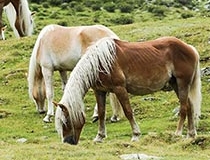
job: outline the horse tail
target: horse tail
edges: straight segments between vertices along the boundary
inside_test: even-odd
[[[194,113],[194,117],[196,124],[198,124],[199,118],[201,114],[201,103],[202,99],[201,88],[201,82],[200,67],[199,58],[199,54],[196,49],[192,46],[191,46],[193,50],[197,57],[197,64],[195,72],[192,83],[189,94],[189,97],[193,107]]]
[[[35,99],[33,97],[33,92],[35,84],[35,80],[40,86],[43,82],[43,75],[41,69],[41,67],[37,61],[37,54],[40,47],[42,37],[43,37],[45,33],[50,31],[54,29],[53,25],[49,25],[45,27],[44,27],[39,34],[34,46],[30,59],[29,65],[28,76],[28,83],[29,91],[29,95],[31,99]]]
[[[29,9],[29,5],[27,0],[20,0],[19,10],[20,16],[21,19],[19,20],[21,21],[20,24],[25,24],[24,25],[24,27],[23,29],[23,25],[19,25],[22,27],[21,30],[24,34],[24,35],[29,36],[31,36],[32,35],[34,26],[33,21],[32,14],[30,10]],[[25,32],[24,30],[25,28]]]
[[[38,38],[33,49],[32,54],[30,58],[29,66],[28,75],[28,82],[29,92],[29,96],[31,99],[35,99],[33,97],[33,92],[35,84],[36,77],[39,75],[36,75],[38,70],[41,71],[41,66],[37,63],[36,59],[39,46],[40,42],[39,36]],[[39,78],[40,80],[43,76],[41,73],[39,76]]]
[[[12,3],[9,3],[8,5],[4,7],[4,10],[8,19],[10,25],[13,30],[14,33],[17,38],[20,38],[19,34],[15,27],[16,16],[16,12],[14,6],[13,7]]]

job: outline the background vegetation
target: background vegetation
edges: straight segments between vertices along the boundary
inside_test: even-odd
[[[33,36],[22,38],[17,40],[9,26],[6,18],[4,16],[4,22],[8,24],[6,35],[7,40],[0,42],[0,120],[0,159],[17,160],[40,159],[44,160],[53,159],[84,159],[119,159],[120,154],[139,153],[143,153],[157,156],[172,160],[206,160],[210,159],[210,107],[209,94],[210,86],[209,81],[209,76],[202,77],[202,92],[203,96],[202,109],[202,114],[198,130],[198,137],[195,139],[187,139],[185,137],[175,137],[173,134],[175,130],[178,119],[172,111],[179,105],[178,101],[173,92],[160,92],[145,96],[134,96],[130,95],[133,110],[142,132],[142,137],[138,143],[130,143],[131,130],[127,120],[123,117],[120,122],[113,124],[109,121],[111,114],[109,99],[107,102],[107,132],[108,136],[102,144],[94,144],[92,140],[95,136],[97,132],[97,123],[92,124],[91,119],[95,99],[91,90],[88,93],[84,99],[86,106],[87,121],[82,133],[79,144],[75,146],[60,143],[60,139],[55,131],[53,123],[47,124],[42,122],[44,115],[39,115],[35,110],[34,104],[28,97],[27,75],[29,59],[35,42],[39,32],[45,25],[53,23],[68,26],[72,26],[98,24],[103,24],[111,28],[121,39],[131,41],[143,41],[165,36],[175,36],[196,47],[200,54],[201,58],[201,68],[209,66],[209,61],[203,61],[210,56],[209,13],[209,5],[206,1],[172,0],[161,1],[157,0],[131,0],[123,2],[118,0],[114,1],[104,1],[96,0],[84,1],[80,0],[76,1],[60,0],[31,0],[30,9],[36,12],[35,19],[36,26]],[[55,77],[55,100],[59,101],[62,96],[60,78],[56,72]],[[26,142],[19,142],[20,139],[26,140]],[[183,134],[186,135],[186,127]]]

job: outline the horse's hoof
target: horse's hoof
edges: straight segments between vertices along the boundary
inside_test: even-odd
[[[110,123],[115,123],[119,121],[120,119],[116,116],[112,116],[110,120],[112,122]]]
[[[94,116],[92,119],[92,123],[94,123],[98,121],[98,116]]]
[[[182,131],[177,130],[175,133],[175,136],[180,137],[182,137]]]
[[[197,135],[197,134],[196,130],[191,130],[193,131],[188,131],[187,136],[188,140],[190,138],[192,138],[194,139]]]
[[[40,113],[38,114],[45,114],[47,112],[43,110],[38,112]]]
[[[138,142],[139,140],[139,136],[133,136],[131,140],[131,142]]]
[[[44,119],[42,120],[46,123],[51,123],[52,122],[50,118],[50,116],[46,115]]]
[[[103,138],[98,136],[96,136],[96,137],[93,141],[96,143],[102,143],[103,142]]]
[[[92,140],[96,143],[102,143],[104,138],[107,136],[104,134],[97,134],[94,140]]]

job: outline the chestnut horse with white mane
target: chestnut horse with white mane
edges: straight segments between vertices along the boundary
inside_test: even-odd
[[[81,131],[85,122],[85,113],[83,99],[86,93],[91,86],[94,90],[98,106],[99,122],[98,134],[94,140],[97,142],[101,142],[106,137],[105,120],[105,105],[107,92],[115,93],[123,108],[125,115],[129,121],[132,129],[132,141],[138,141],[140,134],[140,130],[135,120],[130,104],[128,93],[136,95],[146,95],[164,89],[165,86],[169,84],[174,90],[180,102],[180,119],[175,134],[178,135],[182,135],[183,125],[187,116],[188,120],[188,130],[187,135],[190,137],[196,137],[196,122],[200,116],[201,96],[201,85],[199,61],[199,54],[193,46],[189,45],[174,37],[164,37],[159,39],[143,42],[127,42],[118,40],[111,38],[104,38],[89,47],[87,51],[78,63],[72,72],[68,81],[62,98],[57,105],[55,120],[56,129],[61,136],[63,142],[74,144],[78,143]]]
[[[102,25],[83,26],[69,27],[65,27],[57,25],[48,25],[43,28],[38,37],[35,44],[30,60],[28,75],[29,93],[30,97],[34,100],[37,110],[41,113],[45,113],[45,99],[47,99],[48,105],[47,114],[43,120],[46,122],[51,122],[50,117],[54,115],[53,99],[54,95],[53,86],[53,72],[58,70],[60,74],[62,82],[62,88],[64,89],[67,82],[67,71],[72,71],[78,61],[85,52],[87,47],[94,43],[99,39],[105,37],[111,37],[119,39],[117,35],[112,31],[108,28]],[[114,94],[110,94],[110,101],[113,108],[113,115],[111,120],[115,121],[117,114],[121,108],[119,103]],[[97,105],[93,116],[97,118]]]
[[[30,36],[32,35],[33,31],[34,24],[32,15],[34,14],[29,10],[28,0],[0,0],[0,29],[2,29],[4,27],[2,19],[3,9],[4,9],[8,19],[16,37],[19,38],[19,37]],[[3,39],[4,36],[2,31],[0,34],[0,39]]]

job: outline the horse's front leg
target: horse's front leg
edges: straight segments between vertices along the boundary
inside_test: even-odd
[[[175,134],[175,135],[180,136],[182,136],[183,128],[185,120],[187,116],[189,110],[188,97],[188,91],[189,89],[182,80],[178,79],[177,78],[178,88],[178,95],[177,93],[180,103],[180,113],[179,111],[180,117],[177,127]]]
[[[49,123],[47,122],[51,122],[51,119],[49,119],[53,116],[54,116],[53,98],[54,97],[53,82],[53,78],[52,80],[53,75],[53,71],[50,69],[49,69],[42,67],[42,73],[44,78],[46,89],[46,96],[48,103],[48,109],[47,114],[43,120],[43,121]]]
[[[110,93],[110,97],[109,95],[110,99],[110,104],[112,108],[113,114],[111,118],[111,122],[112,122],[114,123],[119,121],[120,120],[120,116],[121,116],[123,115],[122,106],[121,106],[119,101],[114,93]]]
[[[106,92],[98,91],[94,90],[95,92],[96,99],[98,108],[98,112],[99,124],[98,132],[94,140],[94,142],[101,142],[104,140],[102,139],[106,137],[105,119],[105,110],[106,96]]]
[[[119,86],[117,88],[116,86],[114,90],[113,90],[121,104],[123,108],[124,113],[127,119],[128,119],[132,129],[133,134],[132,137],[131,141],[138,141],[139,139],[140,133],[141,135],[140,130],[138,124],[137,124],[133,115],[133,112],[131,108],[128,94],[126,88]]]

